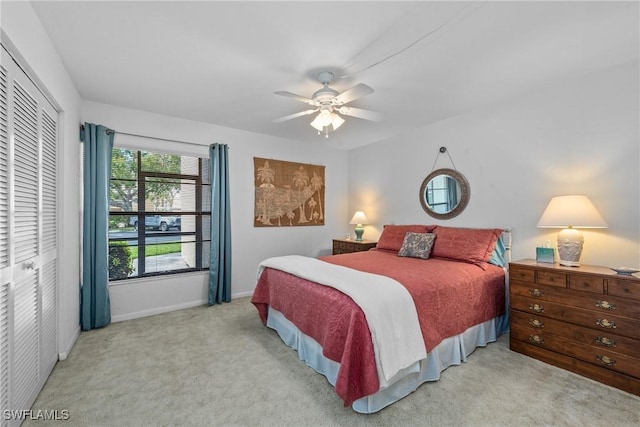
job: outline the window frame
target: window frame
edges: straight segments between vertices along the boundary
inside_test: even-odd
[[[210,238],[203,238],[203,221],[207,217],[211,218],[211,211],[203,209],[203,188],[211,185],[203,181],[203,163],[210,160],[199,156],[178,153],[154,151],[140,148],[129,148],[115,145],[112,150],[126,150],[132,152],[136,157],[136,179],[119,178],[110,176],[109,183],[127,181],[137,183],[137,210],[125,211],[109,211],[109,217],[123,217],[128,218],[137,217],[137,224],[145,224],[145,217],[156,215],[167,216],[168,213],[181,217],[195,217],[195,231],[170,231],[162,232],[162,236],[192,236],[196,238],[191,242],[181,242],[195,245],[195,267],[174,270],[146,272],[146,248],[155,244],[147,244],[147,238],[157,236],[157,233],[147,231],[147,226],[137,227],[136,237],[138,252],[137,275],[121,278],[109,278],[109,282],[119,282],[136,279],[204,271],[208,271],[210,267],[203,267],[203,245],[210,242]],[[155,178],[194,181],[195,201],[195,211],[168,211],[146,210],[145,188],[149,178]],[[143,171],[143,153],[183,156],[194,158],[198,160],[198,175],[153,171]],[[109,237],[107,242],[119,242],[132,240],[132,237],[119,237],[113,238]]]

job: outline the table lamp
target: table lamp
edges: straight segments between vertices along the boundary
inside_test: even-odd
[[[607,224],[588,197],[583,195],[554,196],[550,201],[538,223],[538,228],[564,228],[557,236],[557,246],[560,265],[576,267],[580,265],[579,261],[584,241],[583,234],[575,228],[608,228]]]
[[[369,224],[365,214],[361,211],[357,211],[353,216],[350,222],[352,225],[356,224],[355,231],[356,237],[356,241],[363,241],[362,236],[364,231],[363,224]]]

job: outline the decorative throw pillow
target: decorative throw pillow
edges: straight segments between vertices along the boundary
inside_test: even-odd
[[[478,229],[437,226],[434,232],[437,236],[432,252],[432,257],[446,258],[475,264],[484,269],[487,269],[487,263],[503,230],[499,229]]]
[[[406,232],[425,233],[431,232],[436,226],[424,225],[395,225],[391,224],[389,225],[385,225],[377,243],[376,248],[379,249],[389,250],[397,252],[402,246]]]
[[[405,235],[402,246],[398,252],[398,256],[405,257],[411,257],[424,259],[428,259],[430,255],[436,235],[432,233],[421,233],[407,232]]]

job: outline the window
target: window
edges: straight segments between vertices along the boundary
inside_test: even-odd
[[[205,270],[209,269],[210,237],[210,188],[208,159],[172,154],[133,150],[124,148],[114,148],[112,154],[110,188],[109,243],[109,280],[122,280],[131,278]]]

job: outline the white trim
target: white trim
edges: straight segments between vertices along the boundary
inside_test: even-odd
[[[16,46],[3,29],[0,29],[0,44],[13,61],[26,76],[29,80],[51,105],[57,113],[61,113],[62,109],[45,85],[34,70],[20,53]]]
[[[155,308],[141,311],[128,313],[126,314],[113,316],[111,320],[113,324],[114,323],[123,321],[136,319],[169,312],[175,311],[188,308],[191,308],[207,304],[208,300],[196,300],[198,301],[193,301],[175,305]]]
[[[129,313],[120,315],[112,316],[112,323],[136,319],[170,312],[199,306],[209,304],[207,299],[194,301],[169,306],[161,307]],[[252,296],[254,291],[249,291],[233,294],[231,299],[235,299]],[[62,352],[60,357],[62,361]]]
[[[254,292],[253,289],[252,291],[248,291],[237,293],[232,293],[232,299],[236,299],[246,297],[252,296]]]
[[[200,277],[204,277],[208,276],[208,270],[199,270],[197,271],[189,271],[154,275],[138,277],[133,277],[122,280],[108,281],[108,287],[111,288],[111,287],[126,286],[136,284],[141,284],[154,283],[161,279],[170,278],[173,276],[180,278],[190,276]]]
[[[169,144],[163,139],[157,139],[151,136],[147,137],[136,136],[125,133],[120,133],[115,128],[114,141],[114,148],[118,148],[141,151],[146,151],[194,157],[201,158],[205,160],[209,160],[209,148],[210,144],[187,143],[179,141],[174,141]]]
[[[79,326],[78,326],[75,331],[73,335],[67,345],[67,346],[64,351],[59,352],[58,356],[60,361],[61,360],[65,360],[69,357],[68,356],[78,339],[81,331]],[[58,344],[61,345],[61,343]]]

